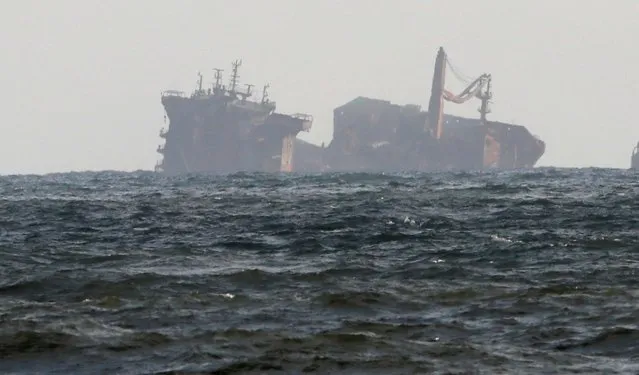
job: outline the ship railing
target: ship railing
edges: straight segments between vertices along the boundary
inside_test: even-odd
[[[173,90],[166,90],[161,93],[162,97],[186,97],[183,91]]]
[[[300,113],[295,113],[290,116],[292,117],[300,120],[304,123],[303,124],[302,130],[307,131],[309,131],[312,125],[313,121],[313,116],[308,114]]]
[[[206,90],[195,90],[191,93],[190,97],[193,98],[200,98],[209,97],[213,95],[214,94],[212,90],[210,89]]]
[[[312,115],[301,113],[295,113],[290,116],[304,121],[312,121],[313,119]]]

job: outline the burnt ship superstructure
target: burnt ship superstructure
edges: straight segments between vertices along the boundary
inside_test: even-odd
[[[198,74],[197,88],[188,96],[181,91],[171,90],[162,93],[161,102],[165,111],[165,120],[169,126],[160,130],[160,136],[165,139],[164,145],[158,146],[157,151],[164,157],[155,167],[155,171],[171,174],[195,173],[199,172],[221,174],[243,171],[250,172],[289,172],[293,170],[293,153],[296,135],[302,131],[308,132],[312,125],[312,116],[304,114],[296,114],[288,115],[275,112],[277,104],[269,100],[267,91],[270,86],[264,85],[261,101],[251,100],[253,85],[246,85],[245,90],[240,90],[238,70],[242,62],[238,60],[233,63],[232,75],[228,87],[222,83],[222,69],[215,69],[215,81],[210,88],[204,89],[202,75]]]
[[[417,105],[397,105],[388,101],[364,97],[359,97],[335,109],[333,115],[334,130],[332,142],[325,148],[321,147],[322,163],[322,169],[314,168],[311,163],[304,163],[308,171],[328,170],[335,171],[365,171],[370,172],[507,169],[532,168],[545,152],[545,143],[537,137],[532,135],[525,126],[487,120],[490,110],[489,106],[492,98],[491,75],[483,74],[471,82],[458,96],[445,89],[446,68],[449,64],[444,50],[440,47],[436,59],[430,98],[427,112]],[[474,98],[480,99],[479,118],[473,119],[443,114],[444,102],[463,104]]]
[[[268,85],[264,86],[261,100],[253,100],[252,84],[241,91],[238,86],[238,71],[241,61],[235,61],[228,87],[222,84],[222,70],[216,69],[215,81],[210,88],[204,90],[200,74],[196,90],[188,96],[178,91],[165,91],[161,98],[169,125],[159,135],[167,141],[156,150],[163,155],[163,160],[156,165],[156,171],[171,174],[202,172],[215,173],[232,173],[240,171],[281,172],[363,171],[374,172],[506,169],[533,168],[545,151],[545,142],[530,133],[525,126],[487,120],[493,95],[491,90],[492,76],[484,73],[474,80],[461,79],[469,84],[458,96],[445,89],[447,67],[459,78],[460,75],[448,60],[444,49],[440,47],[436,58],[428,109],[424,110],[418,105],[398,105],[388,101],[360,96],[333,110],[333,139],[327,147],[314,145],[296,138],[298,132],[311,130],[312,116],[301,114],[288,115],[275,112],[276,104],[268,99]],[[444,114],[444,103],[462,104],[477,98],[480,102],[478,118],[466,118]],[[632,166],[639,166],[639,156],[634,152]]]
[[[544,142],[530,133],[524,126],[499,122],[484,122],[480,120],[444,114],[441,125],[445,130],[439,137],[429,132],[424,132],[424,125],[428,118],[428,113],[415,105],[397,105],[387,101],[363,97],[359,97],[334,110],[334,139],[324,151],[322,155],[326,170],[339,171],[413,171],[511,169],[532,168],[545,150]]]

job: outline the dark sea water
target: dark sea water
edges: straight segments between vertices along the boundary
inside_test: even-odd
[[[639,172],[597,169],[575,170],[540,169],[526,172],[472,174],[460,173],[412,175],[341,174],[308,176],[255,175],[162,177],[149,173],[90,173],[0,177],[0,374],[309,374],[636,374],[639,370]]]

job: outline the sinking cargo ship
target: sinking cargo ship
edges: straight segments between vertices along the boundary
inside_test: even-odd
[[[156,150],[163,155],[163,160],[156,165],[156,171],[171,174],[202,172],[223,174],[241,171],[278,172],[321,172],[325,171],[364,172],[509,169],[532,168],[545,152],[545,143],[523,126],[487,120],[491,98],[491,74],[483,74],[474,80],[457,96],[445,89],[446,67],[459,76],[448,60],[444,49],[440,48],[437,54],[429,104],[427,112],[417,105],[400,105],[374,98],[359,97],[333,110],[333,139],[327,147],[315,145],[295,138],[301,132],[310,130],[313,121],[311,115],[301,114],[288,115],[275,112],[276,104],[268,99],[268,85],[264,86],[261,101],[251,100],[253,85],[246,85],[246,91],[238,90],[238,71],[241,61],[234,62],[229,87],[222,85],[222,70],[216,69],[215,82],[209,90],[203,88],[200,74],[196,90],[188,96],[178,91],[165,91],[161,98],[169,123],[168,129],[162,129],[159,134],[167,141]],[[479,118],[473,119],[443,114],[444,102],[463,104],[475,98],[481,102]]]
[[[545,143],[537,137],[532,135],[525,126],[487,120],[492,93],[491,88],[491,75],[483,74],[471,82],[458,96],[445,89],[445,78],[446,68],[449,64],[444,49],[440,47],[436,59],[428,111],[423,111],[419,105],[397,105],[388,101],[364,97],[359,97],[335,109],[333,139],[329,146],[312,152],[321,155],[321,162],[312,162],[312,158],[299,152],[294,159],[299,171],[351,171],[372,172],[505,169],[532,168],[545,151]],[[444,102],[462,104],[474,98],[480,99],[479,118],[473,119],[443,114]],[[317,147],[298,140],[300,150],[308,150]]]
[[[631,158],[631,169],[634,169],[639,170],[639,141],[633,150]]]
[[[157,151],[164,157],[155,167],[155,171],[172,175],[188,173],[204,173],[223,174],[241,171],[252,172],[292,172],[293,149],[296,135],[302,131],[309,132],[313,120],[310,115],[302,114],[287,115],[275,112],[276,104],[268,99],[268,84],[263,87],[261,101],[251,100],[253,85],[247,85],[245,90],[238,90],[239,80],[238,70],[242,62],[238,60],[233,63],[232,74],[228,87],[222,83],[222,69],[215,69],[215,82],[209,89],[204,89],[202,75],[198,74],[197,89],[187,96],[182,91],[170,90],[162,93],[161,101],[165,111],[165,123],[168,119],[168,128],[160,130],[160,136],[165,139],[165,144],[158,146]]]

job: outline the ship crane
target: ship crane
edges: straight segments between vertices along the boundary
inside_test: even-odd
[[[488,104],[493,95],[490,90],[491,82],[491,74],[483,74],[476,79],[464,89],[462,93],[456,95],[445,89],[443,91],[443,99],[458,104],[462,104],[468,101],[472,98],[475,97],[481,100],[482,104],[479,110],[482,122],[486,122],[486,115],[491,112],[488,107]],[[483,91],[485,87],[487,89]]]
[[[488,74],[483,74],[473,81],[470,85],[466,87],[462,93],[455,95],[449,91],[445,89],[443,91],[443,97],[445,100],[459,104],[465,103],[473,97],[480,97],[481,90],[490,82],[491,76]]]
[[[460,94],[456,95],[445,89],[445,71],[446,66],[451,64],[447,61],[446,52],[440,47],[436,60],[428,112],[428,117],[427,130],[434,130],[436,138],[441,139],[443,132],[443,101],[445,100],[457,104],[462,104],[474,97],[479,98],[482,103],[479,111],[481,115],[482,124],[486,122],[486,116],[490,111],[488,105],[493,96],[490,90],[491,84],[491,74],[483,74],[471,82]],[[457,75],[456,71],[451,67],[452,72]]]

